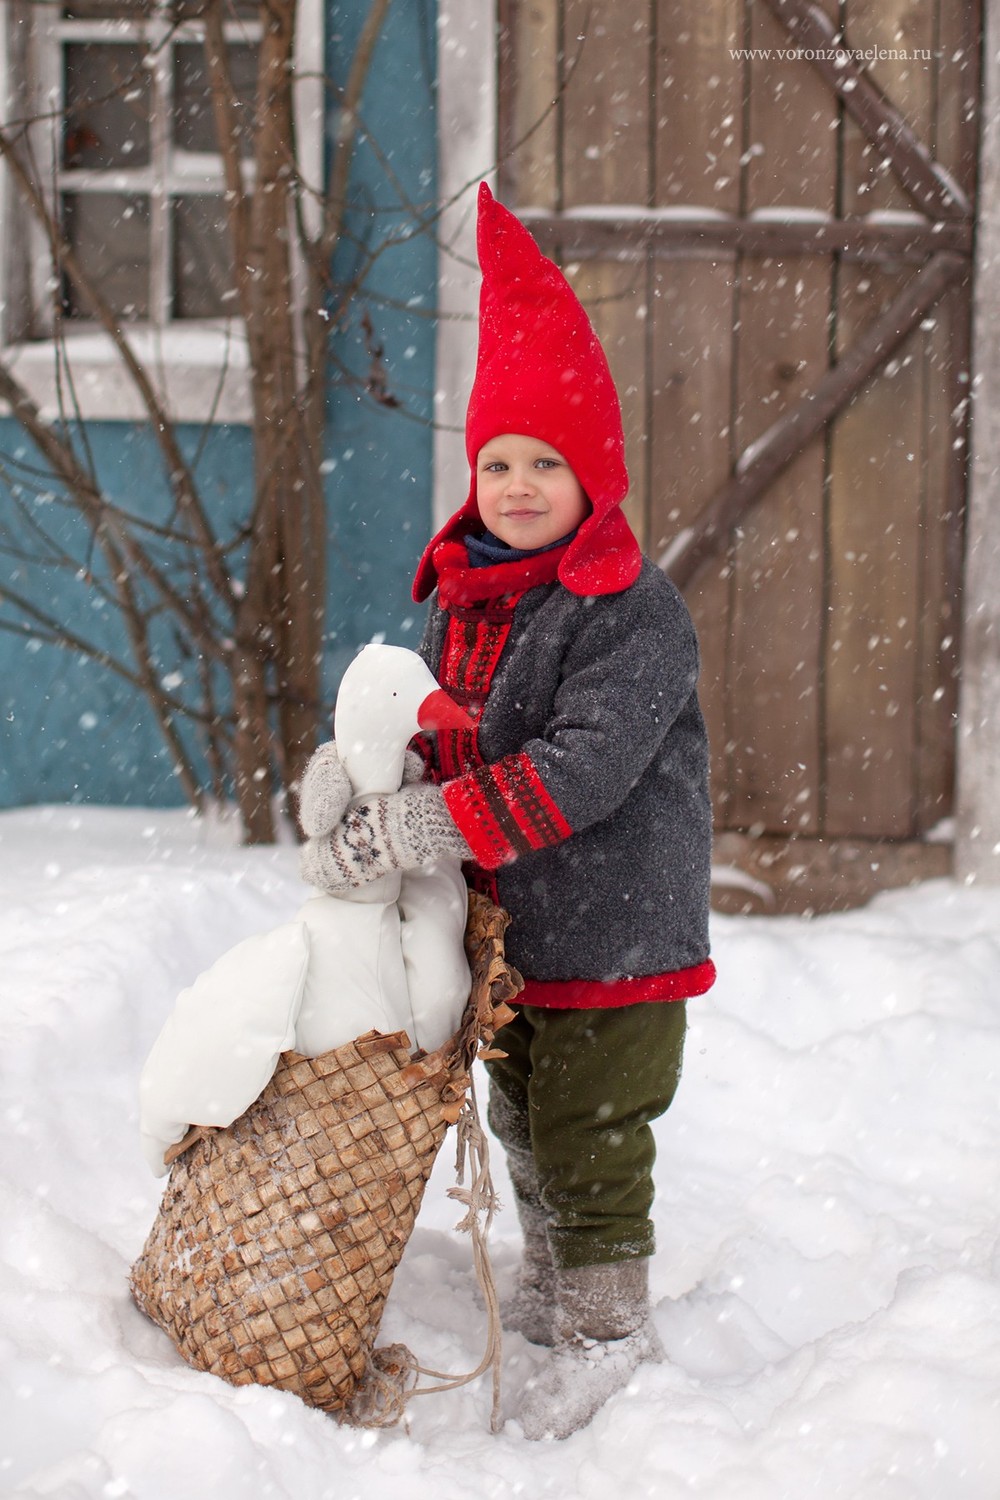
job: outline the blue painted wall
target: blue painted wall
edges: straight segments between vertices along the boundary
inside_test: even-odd
[[[327,480],[334,538],[328,565],[332,623],[327,679],[334,684],[358,645],[380,633],[401,644],[415,644],[424,616],[410,601],[412,574],[431,527],[432,431],[437,257],[432,223],[427,233],[414,232],[414,220],[388,182],[377,155],[384,154],[407,199],[427,221],[436,199],[435,6],[432,0],[391,5],[362,112],[372,140],[360,143],[353,190],[359,210],[352,222],[369,246],[385,239],[403,241],[381,256],[365,280],[367,306],[384,353],[392,393],[403,405],[398,412],[378,408],[343,380],[331,392],[331,470]],[[342,82],[368,5],[352,0],[332,4],[328,66],[335,81]],[[355,375],[366,370],[368,358],[358,326],[362,309],[357,307],[337,353]],[[351,246],[337,260],[336,271],[348,278],[365,250]]]
[[[371,137],[359,150],[351,187],[350,241],[337,261],[337,274],[349,275],[369,248],[389,237],[403,241],[379,257],[365,281],[365,301],[377,341],[382,345],[389,389],[401,405],[394,410],[376,403],[348,377],[366,372],[368,356],[357,306],[335,346],[324,468],[330,525],[327,687],[330,700],[343,667],[360,645],[376,636],[411,645],[419,638],[423,613],[410,603],[409,581],[430,527],[436,252],[432,234],[404,236],[413,219],[400,199],[427,209],[435,200],[435,0],[393,5],[375,55],[361,113]],[[148,805],[177,805],[184,801],[150,712],[132,689],[101,666],[64,650],[0,633],[0,807],[52,801]],[[123,423],[90,424],[88,436],[99,475],[112,496],[157,515],[165,503],[150,435]],[[51,570],[30,585],[10,557],[0,555],[0,579],[21,573],[18,585],[89,638],[117,644],[117,623],[94,589],[71,572]],[[251,484],[250,439],[246,429],[220,428],[211,432],[199,458],[198,477],[220,516],[242,510]],[[328,67],[335,80],[343,81],[369,0],[331,0],[328,10]],[[18,527],[9,487],[18,463],[34,459],[18,427],[0,420],[0,524]],[[59,517],[69,548],[86,555],[71,517]],[[181,432],[186,451],[194,455],[202,434],[191,428]]]

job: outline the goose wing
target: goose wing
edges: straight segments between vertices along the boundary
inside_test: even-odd
[[[164,1152],[182,1138],[191,1124],[228,1126],[255,1100],[271,1078],[281,1052],[293,1046],[296,1021],[309,961],[309,936],[303,923],[295,920],[263,934],[254,935],[229,950],[179,996],[146,1061],[140,1079],[140,1130],[144,1155],[155,1175],[165,1175]]]

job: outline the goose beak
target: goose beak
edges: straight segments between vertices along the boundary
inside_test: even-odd
[[[436,689],[429,694],[419,706],[417,716],[419,728],[427,730],[464,729],[476,729],[476,721],[441,689]]]

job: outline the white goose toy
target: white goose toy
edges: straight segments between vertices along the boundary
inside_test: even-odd
[[[164,1152],[183,1138],[191,1124],[225,1126],[240,1116],[265,1087],[285,1049],[314,1057],[374,1028],[384,1032],[406,1031],[413,1045],[431,1052],[455,1033],[469,995],[470,977],[464,950],[467,894],[458,859],[442,859],[422,869],[388,875],[358,890],[313,896],[288,923],[237,944],[181,993],[146,1062],[140,1080],[140,1131],[144,1154],[155,1175],[165,1175]],[[338,695],[334,728],[338,750],[356,796],[392,792],[401,785],[406,745],[419,728],[472,725],[469,718],[444,692],[417,654],[391,645],[366,646],[345,672]]]

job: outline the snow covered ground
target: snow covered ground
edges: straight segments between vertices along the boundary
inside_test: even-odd
[[[876,1500],[997,1500],[1000,1492],[1000,1232],[997,1213],[1000,1064],[1000,894],[940,882],[882,897],[864,911],[818,920],[717,918],[713,937],[720,983],[693,1007],[684,1082],[673,1110],[660,1124],[656,1321],[670,1359],[642,1369],[587,1430],[563,1444],[527,1444],[513,1421],[491,1437],[486,1383],[414,1402],[408,1427],[375,1434],[346,1430],[278,1391],[231,1387],[189,1369],[128,1300],[125,1276],[153,1217],[160,1188],[142,1164],[136,1134],[136,1073],[176,992],[234,940],[287,919],[302,898],[293,848],[240,851],[229,834],[178,814],[39,808],[0,815],[0,1073],[3,1085],[0,1196],[0,1494],[14,1496],[133,1497],[137,1500],[442,1500],[518,1496],[739,1500]],[[453,1156],[446,1144],[389,1301],[382,1337],[407,1342],[424,1364],[462,1372],[479,1361],[484,1327],[466,1239],[454,1232]],[[510,1284],[519,1249],[511,1210],[497,1219],[491,1241],[499,1284]],[[505,1390],[512,1400],[539,1353],[512,1335],[505,1344]],[[509,1199],[499,1151],[495,1177]]]

